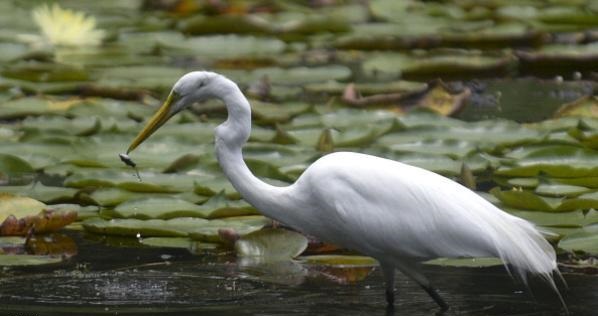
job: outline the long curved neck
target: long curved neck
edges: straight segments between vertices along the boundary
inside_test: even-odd
[[[216,128],[215,146],[218,160],[221,167],[228,179],[245,200],[267,216],[277,218],[280,204],[283,199],[282,194],[283,188],[270,185],[255,177],[243,160],[242,148],[249,138],[251,127],[251,111],[249,103],[236,84],[222,76],[221,89],[216,93],[216,97],[222,100],[227,107],[228,115],[227,120]]]

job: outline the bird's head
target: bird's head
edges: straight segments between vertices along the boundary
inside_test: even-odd
[[[132,142],[127,150],[127,155],[157,130],[173,116],[187,107],[196,102],[201,102],[214,97],[219,86],[213,83],[222,77],[214,72],[201,71],[189,72],[183,76],[176,82],[166,100],[137,136]]]

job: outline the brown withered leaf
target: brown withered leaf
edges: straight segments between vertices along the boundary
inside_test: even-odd
[[[452,92],[443,81],[437,80],[430,83],[428,88],[416,102],[417,106],[432,110],[444,116],[449,116],[457,114],[458,112],[462,110],[466,103],[465,102],[471,94],[471,90],[466,87],[458,92]]]
[[[555,118],[571,116],[578,117],[589,117],[598,118],[598,97],[592,96],[584,96],[572,102],[565,104],[558,109],[554,115]]]
[[[371,95],[363,97],[356,88],[354,84],[347,85],[342,96],[342,100],[347,104],[354,106],[367,106],[394,105],[403,108],[424,107],[445,116],[455,115],[462,110],[466,103],[467,98],[471,95],[471,90],[466,87],[459,91],[454,91],[447,86],[442,80],[435,80],[426,85],[425,89],[406,92],[388,93]]]
[[[36,233],[54,232],[71,223],[77,219],[77,213],[73,211],[54,211],[43,203],[34,199],[27,197],[4,193],[0,193],[0,236],[24,236],[32,229]]]

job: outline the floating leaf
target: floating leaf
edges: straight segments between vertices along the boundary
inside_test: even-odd
[[[497,258],[462,258],[454,259],[444,258],[436,259],[424,262],[424,264],[433,265],[443,266],[460,267],[468,267],[473,268],[480,267],[478,268],[484,267],[499,266],[504,265],[501,259]]]
[[[540,184],[535,188],[535,193],[546,196],[560,196],[573,197],[591,191],[591,189],[585,187],[579,186],[570,185],[562,184]]]
[[[3,222],[0,225],[0,235],[26,235],[32,227],[35,233],[42,233],[55,231],[71,223],[77,218],[77,213],[68,211],[64,212],[50,210],[44,203],[33,199],[26,197],[3,193],[0,196],[0,220]]]
[[[238,256],[253,257],[259,257],[266,258],[271,261],[292,259],[302,253],[307,247],[308,241],[302,234],[284,229],[263,229],[243,236],[235,244],[235,248]]]
[[[242,236],[261,229],[266,225],[272,222],[262,216],[241,216],[239,217],[234,217],[211,220],[201,226],[196,227],[193,231],[189,233],[189,237],[195,240],[220,243],[225,242],[220,234],[220,231],[225,230],[230,230],[236,234]]]
[[[552,177],[572,178],[583,177],[598,177],[598,166],[596,162],[598,158],[598,154],[594,151],[572,146],[548,145],[537,148],[533,147],[528,151],[524,151],[513,165],[500,167],[496,172],[497,175],[506,176],[526,177],[535,176],[542,173],[546,174]]]
[[[522,73],[527,74],[532,73],[542,75],[558,75],[564,73],[576,71],[586,72],[586,65],[598,62],[598,45],[594,43],[583,45],[561,45],[557,44],[551,45],[547,45],[536,51],[518,51],[517,56],[520,61],[520,68]]]
[[[446,84],[441,81],[434,81],[422,95],[422,97],[417,101],[417,105],[423,108],[429,109],[443,116],[451,116],[459,113],[466,104],[466,100],[471,96],[471,91],[468,87],[459,92],[454,92],[449,90]]]
[[[582,227],[587,223],[587,219],[583,212],[584,211],[560,212],[551,212],[531,211],[517,210],[506,208],[502,208],[506,211],[513,215],[530,221],[540,226],[557,227]]]
[[[123,218],[152,219],[168,219],[178,217],[191,217],[214,218],[230,216],[251,215],[256,214],[255,209],[243,201],[228,201],[224,195],[220,194],[213,197],[201,205],[197,205],[184,200],[170,197],[152,198],[144,198],[127,201],[117,206],[114,210],[109,213],[113,216]]]
[[[555,112],[555,117],[565,117],[569,116],[578,117],[587,117],[598,118],[598,97],[592,96],[585,96],[572,102],[564,105]]]
[[[55,256],[31,255],[0,255],[0,266],[31,266],[38,265],[55,264],[59,263],[63,261],[63,257],[59,256],[53,257]]]
[[[5,193],[24,195],[48,204],[73,201],[75,199],[75,195],[78,191],[76,189],[63,187],[47,186],[42,183],[36,182],[32,184],[23,186],[0,186],[0,192]]]
[[[398,53],[380,53],[369,58],[363,63],[362,67],[365,74],[372,78],[387,79],[406,78],[410,79],[435,77],[440,73],[444,74],[443,77],[460,75],[458,76],[462,77],[470,75],[480,76],[506,72],[513,59],[507,56],[503,57],[485,56],[480,54],[467,52],[449,54],[423,54],[411,56]]]
[[[550,199],[541,197],[531,192],[527,191],[512,190],[508,191],[502,191],[498,188],[495,188],[489,191],[505,205],[511,207],[521,209],[541,211],[551,211],[557,208],[561,201],[560,199]]]
[[[581,231],[577,231],[567,235],[558,242],[558,247],[570,251],[579,252],[583,252],[592,255],[598,255],[598,225],[591,225],[584,227]]]
[[[33,167],[28,163],[22,159],[16,156],[3,154],[0,154],[0,183],[9,183],[30,182],[34,171]]]
[[[89,232],[101,234],[140,237],[161,236],[186,237],[190,231],[207,224],[208,220],[197,218],[175,218],[167,220],[152,219],[150,220],[126,219],[115,219],[107,220],[96,218],[86,220],[82,223],[83,227]]]

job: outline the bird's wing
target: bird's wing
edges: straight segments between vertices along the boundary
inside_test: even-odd
[[[321,221],[329,220],[328,225],[321,227],[315,235],[325,234],[332,241],[368,254],[393,254],[400,257],[426,259],[438,257],[480,256],[498,256],[518,265],[523,252],[530,252],[527,256],[544,255],[540,258],[554,257],[554,252],[550,246],[529,223],[503,212],[475,193],[451,180],[426,170],[382,158],[352,153],[336,153],[320,159],[306,173],[311,180],[312,192],[321,206],[331,213]],[[519,250],[512,246],[513,242],[519,244]],[[541,270],[550,270],[547,263]]]

